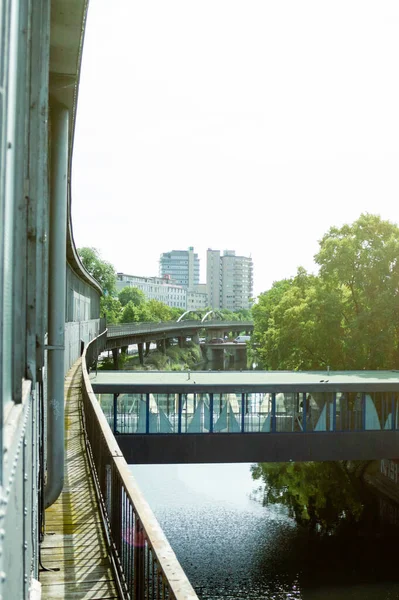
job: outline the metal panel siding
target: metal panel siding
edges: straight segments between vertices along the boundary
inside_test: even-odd
[[[0,493],[3,509],[0,513],[0,529],[5,533],[0,536],[0,598],[27,600],[30,578],[38,576],[38,548],[40,532],[40,465],[46,428],[41,433],[41,394],[46,392],[40,381],[48,374],[42,369],[46,361],[45,343],[47,329],[49,200],[48,187],[49,168],[48,149],[50,144],[48,122],[50,30],[50,0],[1,0],[0,5],[0,316],[0,446],[3,450],[0,465]],[[66,265],[66,271],[72,294],[67,296],[67,336],[66,369],[81,355],[80,339],[87,342],[99,333],[100,294]],[[78,294],[81,323],[73,315],[73,292]]]
[[[2,304],[0,325],[1,329],[0,339],[1,345],[1,366],[0,370],[1,386],[0,390],[3,407],[12,399],[12,364],[9,358],[12,350],[12,284],[13,262],[13,228],[14,178],[16,155],[15,151],[16,91],[18,24],[18,2],[8,3],[5,7],[5,48],[6,61],[4,67],[3,94],[4,103],[3,108],[3,120],[1,124],[1,129],[4,133],[4,152],[1,163],[3,192],[1,198],[3,228],[1,242],[2,246],[1,267],[1,285],[0,296]]]
[[[100,319],[93,319],[88,321],[76,322],[69,322],[65,324],[65,373],[69,370],[81,354],[81,340],[87,345],[89,341],[90,341],[99,335],[100,331]]]
[[[13,363],[13,401],[21,401],[21,379],[26,376],[26,301],[27,221],[28,149],[28,130],[30,75],[30,53],[28,48],[30,31],[29,17],[30,7],[29,0],[19,1],[19,12],[17,34],[17,62],[18,66],[16,84],[16,123],[14,148],[15,152],[14,193],[13,204],[14,216],[13,245],[14,243],[13,266],[13,338],[12,351],[15,356]]]
[[[95,319],[99,319],[100,307],[100,296],[99,292],[84,281],[75,273],[69,264],[67,264],[66,295],[66,318],[67,322],[83,320],[82,321]],[[88,312],[84,310],[84,305],[88,306]]]
[[[44,341],[47,306],[47,271],[45,262],[46,242],[48,235],[47,212],[48,192],[48,104],[50,4],[49,0],[44,0],[35,3],[35,8],[32,12],[31,34],[31,86],[30,107],[31,121],[29,143],[29,182],[28,215],[28,243],[27,286],[28,310],[27,319],[28,331],[27,346],[28,376],[33,379],[42,377],[41,370],[44,363]],[[37,294],[37,289],[43,290],[43,294]]]
[[[28,588],[31,574],[37,574],[38,542],[38,512],[37,493],[38,463],[33,461],[36,446],[35,439],[37,424],[36,417],[38,397],[38,389],[25,393],[22,405],[14,405],[9,421],[12,431],[5,443],[7,448],[7,453],[4,462],[4,473],[7,486],[4,490],[4,505],[5,509],[1,525],[5,535],[1,540],[2,551],[1,555],[3,560],[2,567],[5,577],[0,580],[0,593],[2,598],[19,598],[24,599],[28,597]]]

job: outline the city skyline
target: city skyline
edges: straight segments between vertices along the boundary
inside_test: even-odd
[[[224,308],[233,311],[250,308],[253,303],[253,258],[236,255],[235,250],[213,250],[208,247],[206,262],[206,278],[204,283],[199,280],[200,261],[194,247],[190,246],[187,250],[175,249],[161,254],[159,264],[159,276],[146,276],[142,277],[132,273],[117,272],[117,291],[121,291],[125,285],[129,287],[137,287],[144,292],[147,298],[152,298],[162,301],[170,306],[186,308],[198,308],[210,307],[214,309]],[[184,296],[178,293],[178,286],[184,292]]]

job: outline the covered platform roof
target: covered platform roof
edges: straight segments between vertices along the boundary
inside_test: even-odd
[[[376,392],[399,392],[399,371],[311,371],[307,372],[279,371],[186,371],[176,372],[154,371],[101,371],[89,374],[94,393],[179,393],[212,392],[220,393],[227,392],[325,392]]]

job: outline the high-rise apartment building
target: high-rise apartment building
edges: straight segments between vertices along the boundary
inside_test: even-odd
[[[161,254],[160,261],[160,276],[164,277],[168,275],[179,284],[188,288],[189,291],[194,290],[194,287],[199,284],[200,272],[200,264],[198,256],[194,251],[194,247],[189,247],[188,250],[174,250]]]
[[[253,286],[253,268],[252,257],[236,256],[234,250],[225,250],[221,256],[220,251],[208,249],[207,256],[207,288],[209,303],[213,309],[222,308],[226,308],[233,311],[241,309],[246,309],[250,308],[252,304]]]
[[[220,251],[209,249],[207,251],[207,265],[206,282],[209,306],[213,309],[221,308],[221,297],[222,281]]]

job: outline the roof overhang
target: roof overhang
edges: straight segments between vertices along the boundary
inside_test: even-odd
[[[86,270],[83,266],[76,251],[73,235],[71,215],[71,174],[74,133],[76,118],[78,92],[84,37],[88,6],[88,0],[51,0],[50,60],[50,82],[49,80],[51,102],[59,103],[69,110],[70,120],[69,140],[68,211],[67,261],[78,275],[102,294],[102,290],[98,283]]]

